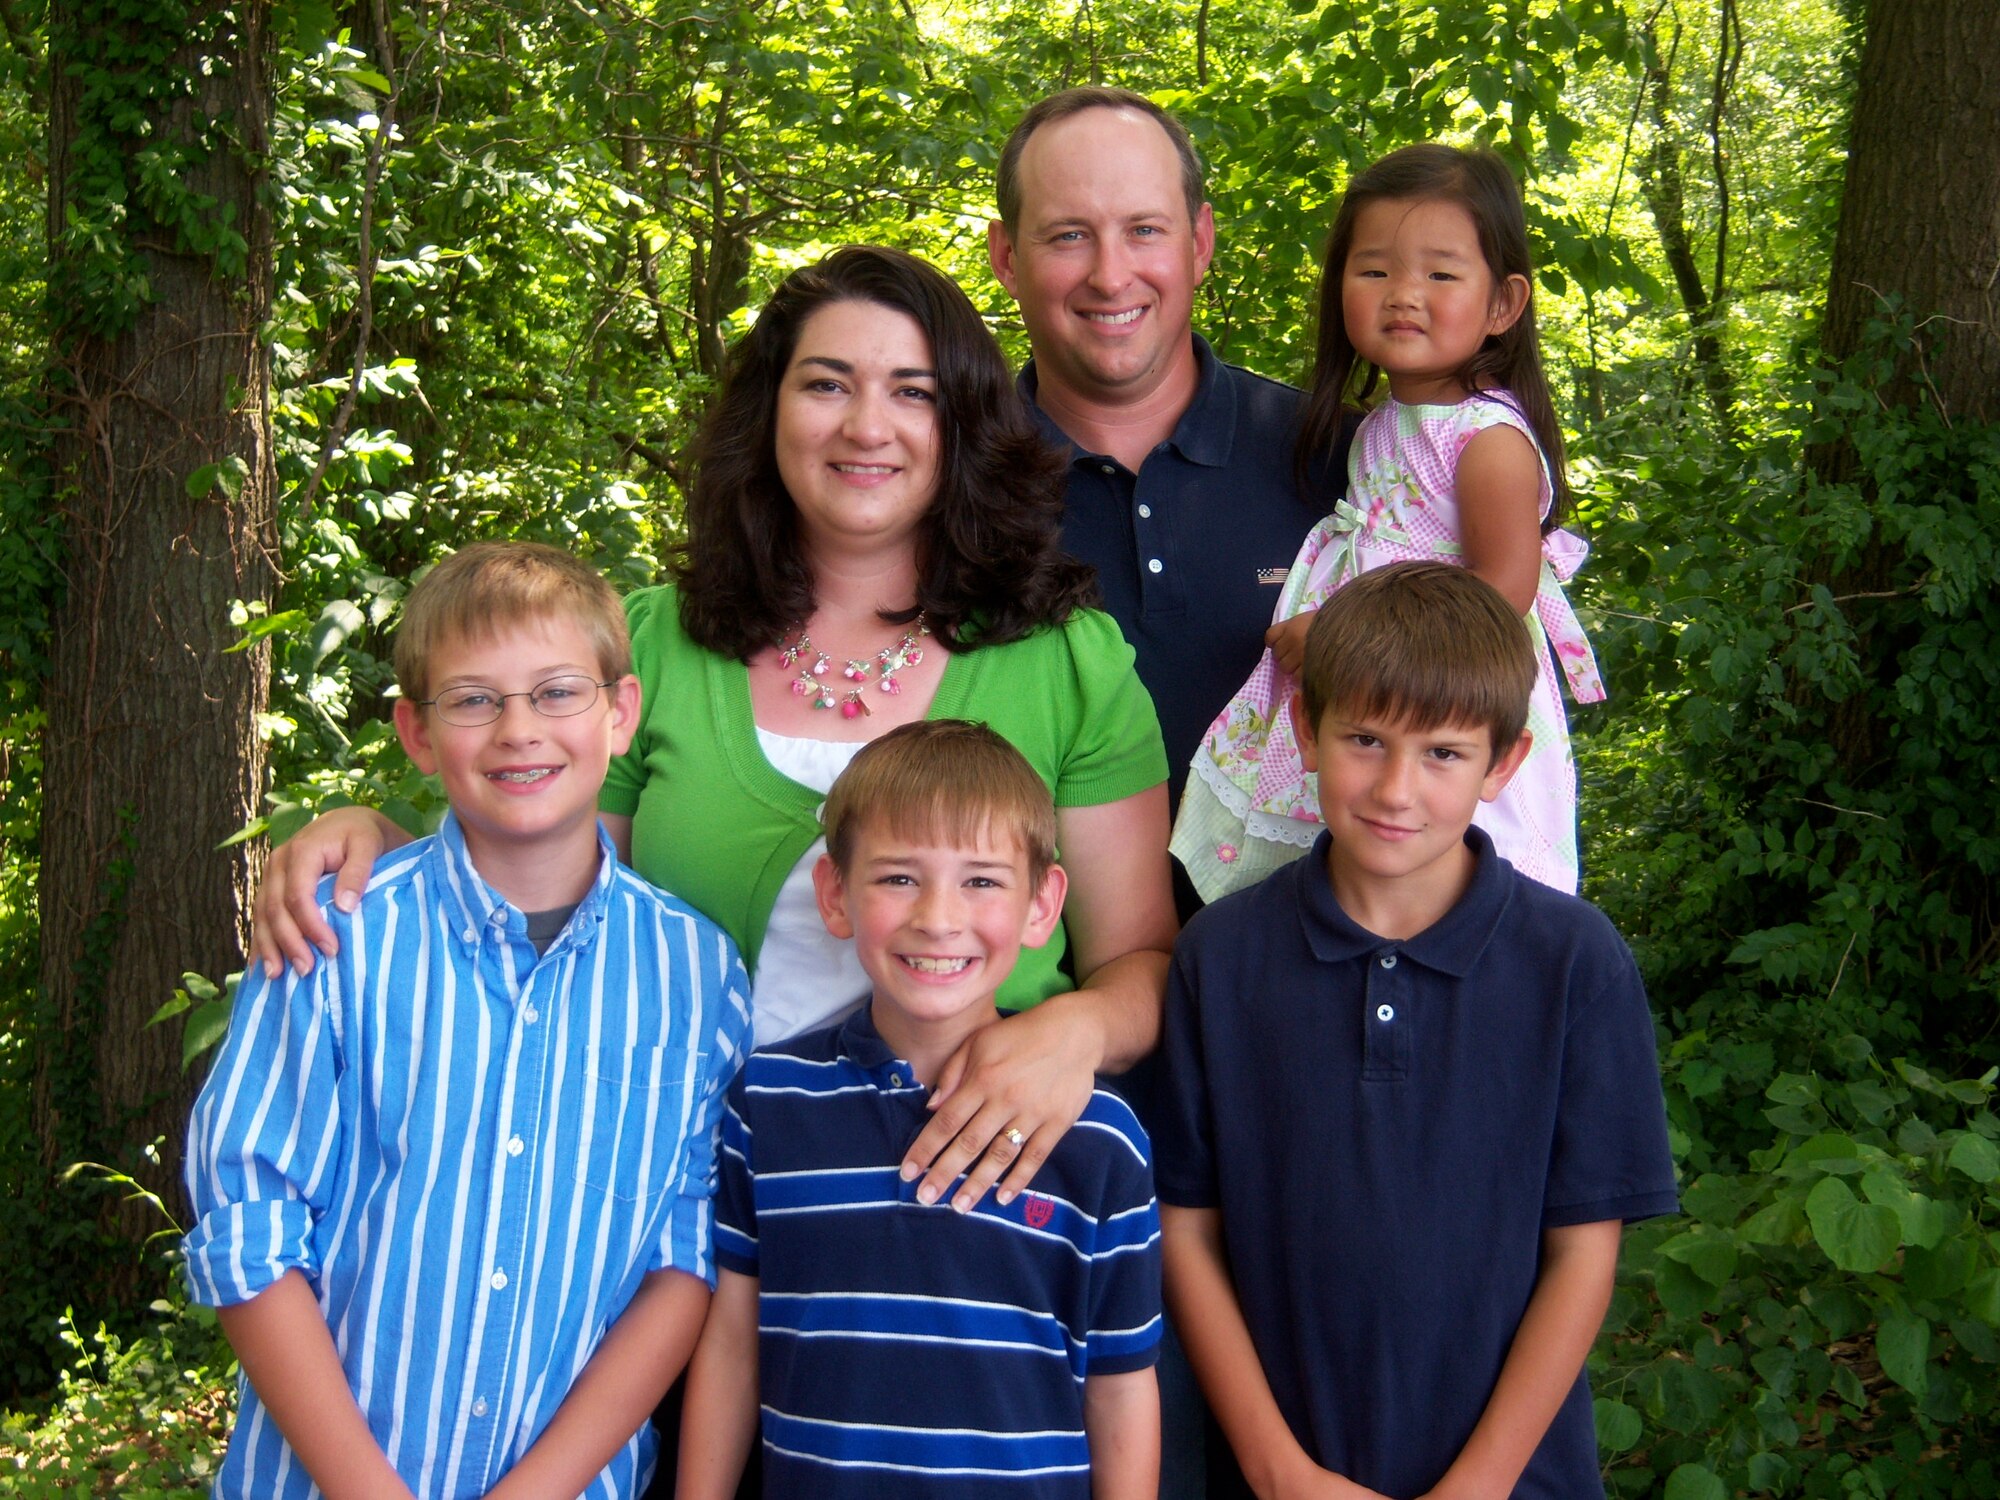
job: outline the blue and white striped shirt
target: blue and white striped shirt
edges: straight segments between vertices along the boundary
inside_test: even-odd
[[[245,973],[229,1032],[193,1113],[186,1172],[197,1220],[184,1245],[192,1295],[211,1306],[246,1302],[295,1267],[313,1284],[356,1399],[389,1459],[419,1497],[480,1496],[525,1454],[647,1272],[670,1267],[709,1279],[715,1123],[749,1038],[748,983],[731,941],[708,920],[622,867],[605,839],[599,877],[562,932],[538,959],[522,917],[477,876],[454,818],[437,834],[383,860],[353,916],[325,907],[341,948],[304,978]],[[317,1493],[247,1382],[215,1495],[299,1498]],[[655,1436],[645,1424],[588,1490],[594,1497],[636,1494],[653,1465]]]
[[[752,1054],[723,1118],[715,1251],[724,1268],[759,1277],[759,1370],[765,1500],[941,1496],[1088,1500],[1091,1458],[1082,1420],[1085,1380],[1151,1366],[1160,1334],[1158,1221],[1146,1137],[1124,1102],[1100,1089],[1037,1175],[1032,1189],[1004,1207],[989,1193],[970,1214],[919,1202],[897,1171],[904,1151],[927,1121],[926,1091],[880,1038],[866,1007],[841,1025]]]

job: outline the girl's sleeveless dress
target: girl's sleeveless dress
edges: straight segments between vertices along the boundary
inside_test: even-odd
[[[1321,606],[1338,587],[1365,571],[1400,560],[1462,561],[1454,480],[1458,455],[1475,434],[1497,424],[1513,427],[1535,442],[1534,434],[1505,391],[1485,391],[1452,405],[1405,405],[1389,398],[1367,415],[1357,434],[1349,463],[1349,496],[1308,535],[1286,579],[1273,623]],[[1316,777],[1303,769],[1288,706],[1295,684],[1267,648],[1247,682],[1212,724],[1193,760],[1171,846],[1206,901],[1248,885],[1305,852],[1321,830]],[[1587,556],[1583,540],[1560,529],[1544,534],[1542,575],[1528,624],[1541,662],[1527,722],[1534,735],[1532,752],[1497,800],[1481,804],[1474,819],[1520,872],[1565,892],[1576,889],[1575,772],[1555,667],[1578,703],[1600,701],[1605,695],[1591,648],[1561,587]],[[1545,518],[1553,497],[1544,456],[1539,509]]]

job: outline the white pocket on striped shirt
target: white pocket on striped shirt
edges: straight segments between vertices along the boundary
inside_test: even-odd
[[[645,1204],[676,1186],[687,1163],[693,1076],[701,1055],[684,1047],[588,1047],[577,1119],[575,1175],[587,1185],[622,1203]]]

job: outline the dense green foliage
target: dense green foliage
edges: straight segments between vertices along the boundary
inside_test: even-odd
[[[1230,359],[1296,380],[1310,361],[1314,253],[1348,171],[1394,145],[1431,136],[1496,143],[1529,181],[1551,374],[1575,441],[1580,512],[1597,554],[1577,591],[1609,675],[1610,703],[1578,713],[1589,890],[1633,942],[1654,994],[1686,1215],[1633,1231],[1597,1370],[1608,1481],[1618,1493],[1987,1495],[2000,1422],[2000,1124],[1992,1110],[2000,748],[1992,713],[2000,656],[2000,434],[1873,396],[1908,340],[1908,316],[1887,308],[1879,344],[1849,370],[1818,371],[1813,317],[1824,295],[1849,91],[1849,6],[1699,0],[1679,7],[1547,0],[1263,0],[1200,9],[1153,0],[1065,7],[766,0],[726,7],[359,6],[350,32],[324,3],[290,0],[284,18],[271,171],[279,218],[275,344],[284,595],[236,623],[277,646],[268,834],[281,838],[319,807],[365,799],[420,827],[437,802],[382,726],[388,632],[409,575],[470,535],[533,535],[591,555],[622,587],[649,580],[673,536],[690,440],[725,344],[782,272],[849,238],[907,245],[952,270],[1020,354],[1015,312],[983,266],[994,152],[1019,109],[1053,86],[1101,79],[1144,89],[1188,119],[1210,164],[1221,244],[1196,318]],[[64,1323],[71,1268],[100,1251],[74,1185],[47,1189],[29,1131],[38,676],[60,549],[45,491],[47,264],[37,244],[42,45],[33,25],[10,26],[0,85],[0,257],[0,830],[0,1389],[40,1392],[68,1365],[46,1426],[0,1436],[58,1474],[133,1462],[125,1493],[191,1491],[211,1458],[214,1379],[227,1360],[169,1301],[157,1329],[81,1307]],[[228,985],[194,975],[165,1008],[194,1055],[213,1039]],[[1751,43],[1729,67],[1728,17]]]

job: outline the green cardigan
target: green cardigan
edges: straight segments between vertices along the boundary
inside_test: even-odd
[[[632,863],[643,877],[696,906],[730,933],[753,971],[779,887],[821,831],[816,818],[823,796],[774,770],[756,739],[746,665],[699,648],[682,630],[674,589],[663,587],[638,591],[627,599],[636,673],[644,689],[640,723],[628,754],[612,763],[599,801],[603,811],[633,818]],[[1017,642],[950,656],[928,717],[982,720],[1017,747],[1049,786],[1058,808],[1099,805],[1123,799],[1166,781],[1167,763],[1152,701],[1132,670],[1133,653],[1109,615],[1086,610]],[[1067,935],[1061,929],[1043,949],[1027,949],[999,997],[1004,1007],[1023,1008],[1071,987],[1059,970]]]

